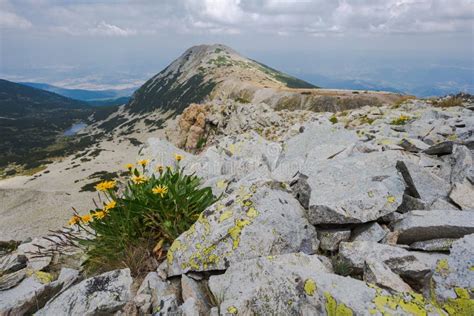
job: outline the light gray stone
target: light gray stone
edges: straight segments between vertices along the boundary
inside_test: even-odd
[[[449,194],[449,198],[457,205],[463,210],[474,210],[474,185],[466,178],[464,178],[463,182],[458,182],[454,184],[450,193]]]
[[[400,154],[395,152],[377,152],[336,160],[326,160],[315,163],[309,162],[302,168],[301,173],[307,177],[307,183],[311,192],[309,200],[308,220],[313,224],[336,224],[363,223],[376,220],[385,215],[393,212],[400,206],[405,188],[403,180],[398,173],[395,167],[395,163]]]
[[[400,141],[399,145],[407,151],[411,152],[416,153],[420,152],[429,148],[430,146],[423,142],[423,141],[416,139],[404,138]]]
[[[451,186],[443,179],[432,173],[429,169],[418,166],[414,163],[409,161],[397,161],[397,168],[403,176],[404,179],[407,186],[407,191],[406,193],[413,197],[418,198],[429,204],[433,203],[437,198],[447,198]]]
[[[344,242],[340,244],[339,250],[339,254],[344,261],[352,268],[354,273],[362,274],[365,262],[371,259],[375,259],[386,264],[393,272],[403,277],[408,277],[423,283],[425,277],[434,269],[436,262],[439,258],[445,258],[445,255],[437,254],[432,254],[410,251],[397,246],[393,246],[371,242],[360,241],[358,242]]]
[[[393,230],[399,232],[399,243],[408,244],[419,241],[442,238],[460,238],[467,234],[474,233],[474,212],[469,212],[446,210],[433,210],[429,211],[411,211],[401,220],[393,224]]]
[[[131,291],[132,279],[129,269],[111,271],[85,280],[71,287],[62,293],[53,300],[48,302],[36,315],[96,315],[99,313],[112,313],[121,309],[131,298]]]
[[[423,210],[428,208],[428,203],[427,203],[422,200],[418,198],[413,197],[407,194],[403,194],[403,200],[402,204],[398,207],[397,212],[402,213],[402,214],[412,210]]]
[[[175,240],[167,254],[169,276],[179,275],[191,271],[225,270],[232,263],[255,257],[303,251],[310,254],[317,251],[319,244],[315,229],[306,219],[304,210],[293,196],[284,190],[280,183],[271,182],[254,184],[249,187],[243,186],[227,197],[205,210],[193,226]]]
[[[36,271],[40,271],[47,267],[51,263],[52,255],[47,252],[46,249],[52,249],[56,246],[50,241],[42,238],[34,238],[31,242],[27,243],[20,244],[18,247],[18,253],[27,257],[28,261],[28,267]],[[39,255],[40,252],[44,255]]]
[[[349,240],[351,233],[351,229],[318,229],[317,234],[318,238],[320,241],[320,248],[326,251],[333,251],[337,250],[340,242]]]
[[[262,257],[241,262],[231,265],[223,275],[211,276],[209,283],[210,289],[219,302],[219,309],[223,315],[336,315],[367,315],[372,309],[378,313],[405,314],[401,308],[395,311],[387,305],[377,307],[373,302],[376,296],[389,295],[385,290],[369,287],[366,283],[359,280],[328,273],[316,257],[302,254],[288,254],[268,258]],[[434,310],[431,306],[427,305],[425,309]],[[407,296],[407,303],[412,300]]]
[[[64,276],[59,280],[51,282],[51,275],[46,273],[29,270],[26,277],[16,286],[0,292],[0,315],[17,315],[32,314],[39,308],[43,307],[54,295],[60,291],[63,286],[69,284],[69,279]]]
[[[183,274],[181,277],[181,281],[182,297],[185,302],[189,299],[193,299],[198,308],[200,314],[209,314],[210,309],[212,306],[207,290],[207,286],[205,281],[196,281]]]
[[[272,174],[275,179],[281,181],[290,181],[295,175],[305,164],[337,158],[340,153],[359,140],[355,132],[343,128],[342,126],[334,125],[329,122],[322,123],[320,122],[312,122],[304,125],[304,132],[293,137],[288,140],[283,147],[282,153],[278,161],[277,166]]]
[[[383,239],[387,235],[387,231],[382,228],[377,222],[373,222],[357,226],[352,233],[351,241],[369,241],[378,242]]]
[[[435,239],[415,242],[411,244],[410,245],[410,249],[427,251],[442,252],[448,252],[452,244],[457,239],[449,238],[442,238],[440,239]]]
[[[7,274],[1,275],[0,276],[0,291],[4,291],[14,287],[20,283],[26,276],[26,269],[20,269],[22,270],[15,271]]]
[[[438,198],[430,205],[428,209],[431,210],[460,210],[457,207],[445,200],[440,198]]]
[[[17,271],[26,267],[27,263],[27,259],[25,255],[20,255],[17,253],[13,253],[0,257],[0,276]]]
[[[449,257],[439,261],[432,277],[432,294],[440,306],[446,307],[447,306],[451,308],[451,312],[458,315],[467,315],[472,314],[473,303],[472,290],[474,287],[474,234],[471,234],[453,243]]]
[[[431,155],[438,155],[438,156],[451,154],[452,152],[454,143],[451,141],[443,141],[424,150],[423,153]]]
[[[369,259],[365,262],[363,274],[364,281],[374,284],[380,287],[391,291],[400,292],[409,292],[413,291],[410,286],[403,281],[398,275],[393,272],[382,262],[373,259]]]
[[[137,295],[134,299],[136,306],[139,307],[140,311],[144,312],[148,310],[155,310],[160,307],[159,303],[162,297],[173,295],[179,298],[180,288],[180,284],[179,280],[164,280],[159,276],[157,272],[148,273],[137,291]]]
[[[185,301],[182,306],[181,304],[182,315],[185,316],[192,316],[201,315],[199,310],[197,300],[192,297],[187,298]],[[210,311],[209,314],[211,314]]]
[[[159,307],[153,311],[153,315],[160,316],[180,316],[182,315],[182,311],[179,305],[179,303],[178,298],[174,295],[169,295],[162,297],[159,302]]]
[[[471,151],[465,146],[455,145],[452,155],[453,165],[452,163],[451,175],[450,180],[452,184],[458,183],[462,183],[466,177],[470,174],[473,168],[473,159]]]

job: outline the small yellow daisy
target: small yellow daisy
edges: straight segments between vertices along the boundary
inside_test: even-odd
[[[160,194],[163,199],[164,195],[168,192],[168,190],[167,186],[163,185],[156,185],[152,190],[153,193],[156,194]]]
[[[83,223],[87,223],[91,221],[92,221],[92,216],[89,214],[85,214],[87,215],[83,215],[81,218],[81,220]]]
[[[136,184],[142,184],[146,182],[147,180],[147,178],[145,176],[141,175],[138,176],[134,175],[131,179],[132,182]]]
[[[103,181],[95,186],[96,190],[99,191],[107,191],[107,190],[115,188],[116,184],[116,181]]]
[[[104,211],[107,212],[111,209],[115,208],[116,206],[116,201],[112,200],[110,202],[106,203],[104,207]]]
[[[68,222],[68,223],[70,226],[75,225],[81,221],[81,217],[77,215],[74,215]]]
[[[140,160],[139,159],[138,164],[144,167],[149,164],[150,161],[147,159],[142,159],[144,160]]]

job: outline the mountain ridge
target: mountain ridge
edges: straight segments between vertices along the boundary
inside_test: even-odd
[[[199,45],[191,47],[164,69],[150,79],[135,92],[129,105],[132,112],[141,112],[159,108],[167,110],[173,109],[180,113],[188,104],[204,101],[208,95],[211,99],[216,96],[227,92],[231,94],[235,88],[228,91],[224,86],[236,85],[240,88],[250,85],[263,87],[284,88],[282,87],[314,88],[318,87],[304,81],[286,74],[260,63],[244,57],[231,48],[221,44]],[[158,105],[155,100],[160,100]]]

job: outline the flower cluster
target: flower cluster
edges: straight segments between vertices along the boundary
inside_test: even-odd
[[[150,160],[144,159],[124,166],[128,170],[125,181],[105,181],[97,184],[96,188],[100,193],[103,203],[95,209],[82,216],[76,214],[69,220],[69,224],[74,226],[84,234],[79,237],[75,236],[73,241],[85,248],[87,259],[84,264],[85,271],[97,272],[114,267],[129,267],[136,275],[145,267],[150,267],[143,260],[150,260],[150,264],[154,264],[158,260],[163,259],[172,243],[179,235],[189,229],[203,211],[218,199],[214,196],[210,187],[202,187],[202,179],[195,175],[186,173],[180,163],[185,157],[179,154],[174,154],[175,163],[171,166],[154,166],[155,173],[151,173]]]
[[[97,191],[105,192],[105,191],[113,189],[116,187],[116,181],[114,180],[112,181],[104,181],[96,185],[95,187]]]
[[[109,202],[105,203],[103,209],[98,209],[82,216],[74,214],[68,222],[69,225],[87,224],[94,220],[103,220],[109,213],[113,209],[117,206],[117,202],[111,197]],[[140,174],[135,168],[135,164],[129,163],[124,167],[132,173],[130,180],[134,185],[141,185],[147,183],[150,179],[143,174]],[[112,194],[110,190],[114,190],[118,183],[114,180],[109,181],[105,181],[98,183],[95,187],[97,191]],[[158,195],[163,199],[168,192],[168,186],[161,184],[152,187],[151,191],[154,195]],[[150,163],[150,159],[142,159],[137,162],[138,165],[144,168]],[[164,173],[165,169],[163,165],[158,165],[155,170],[160,173],[160,175]],[[178,164],[184,157],[182,154],[175,154],[174,157]],[[172,172],[173,170],[172,166],[167,166],[167,171]]]

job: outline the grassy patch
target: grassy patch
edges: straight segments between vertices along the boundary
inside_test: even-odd
[[[460,98],[454,97],[450,97],[448,98],[442,99],[438,101],[436,100],[432,101],[433,106],[443,108],[456,107],[460,106],[459,107],[463,106],[463,100]]]
[[[411,118],[405,115],[400,115],[400,116],[394,119],[389,123],[392,125],[405,125]]]
[[[172,167],[161,168],[157,176],[146,177],[144,170],[148,160],[139,161],[139,168],[129,164],[128,179],[122,183],[115,180],[102,181],[94,187],[103,194],[103,206],[97,208],[82,216],[75,214],[71,219],[69,223],[76,226],[85,233],[86,237],[71,237],[73,242],[85,248],[88,258],[85,263],[86,271],[93,273],[119,268],[129,267],[134,275],[140,275],[157,268],[154,262],[163,258],[170,245],[180,234],[189,229],[203,211],[217,200],[209,187],[201,188],[201,179],[194,175],[186,175],[178,162],[183,158],[178,155],[176,165]]]

